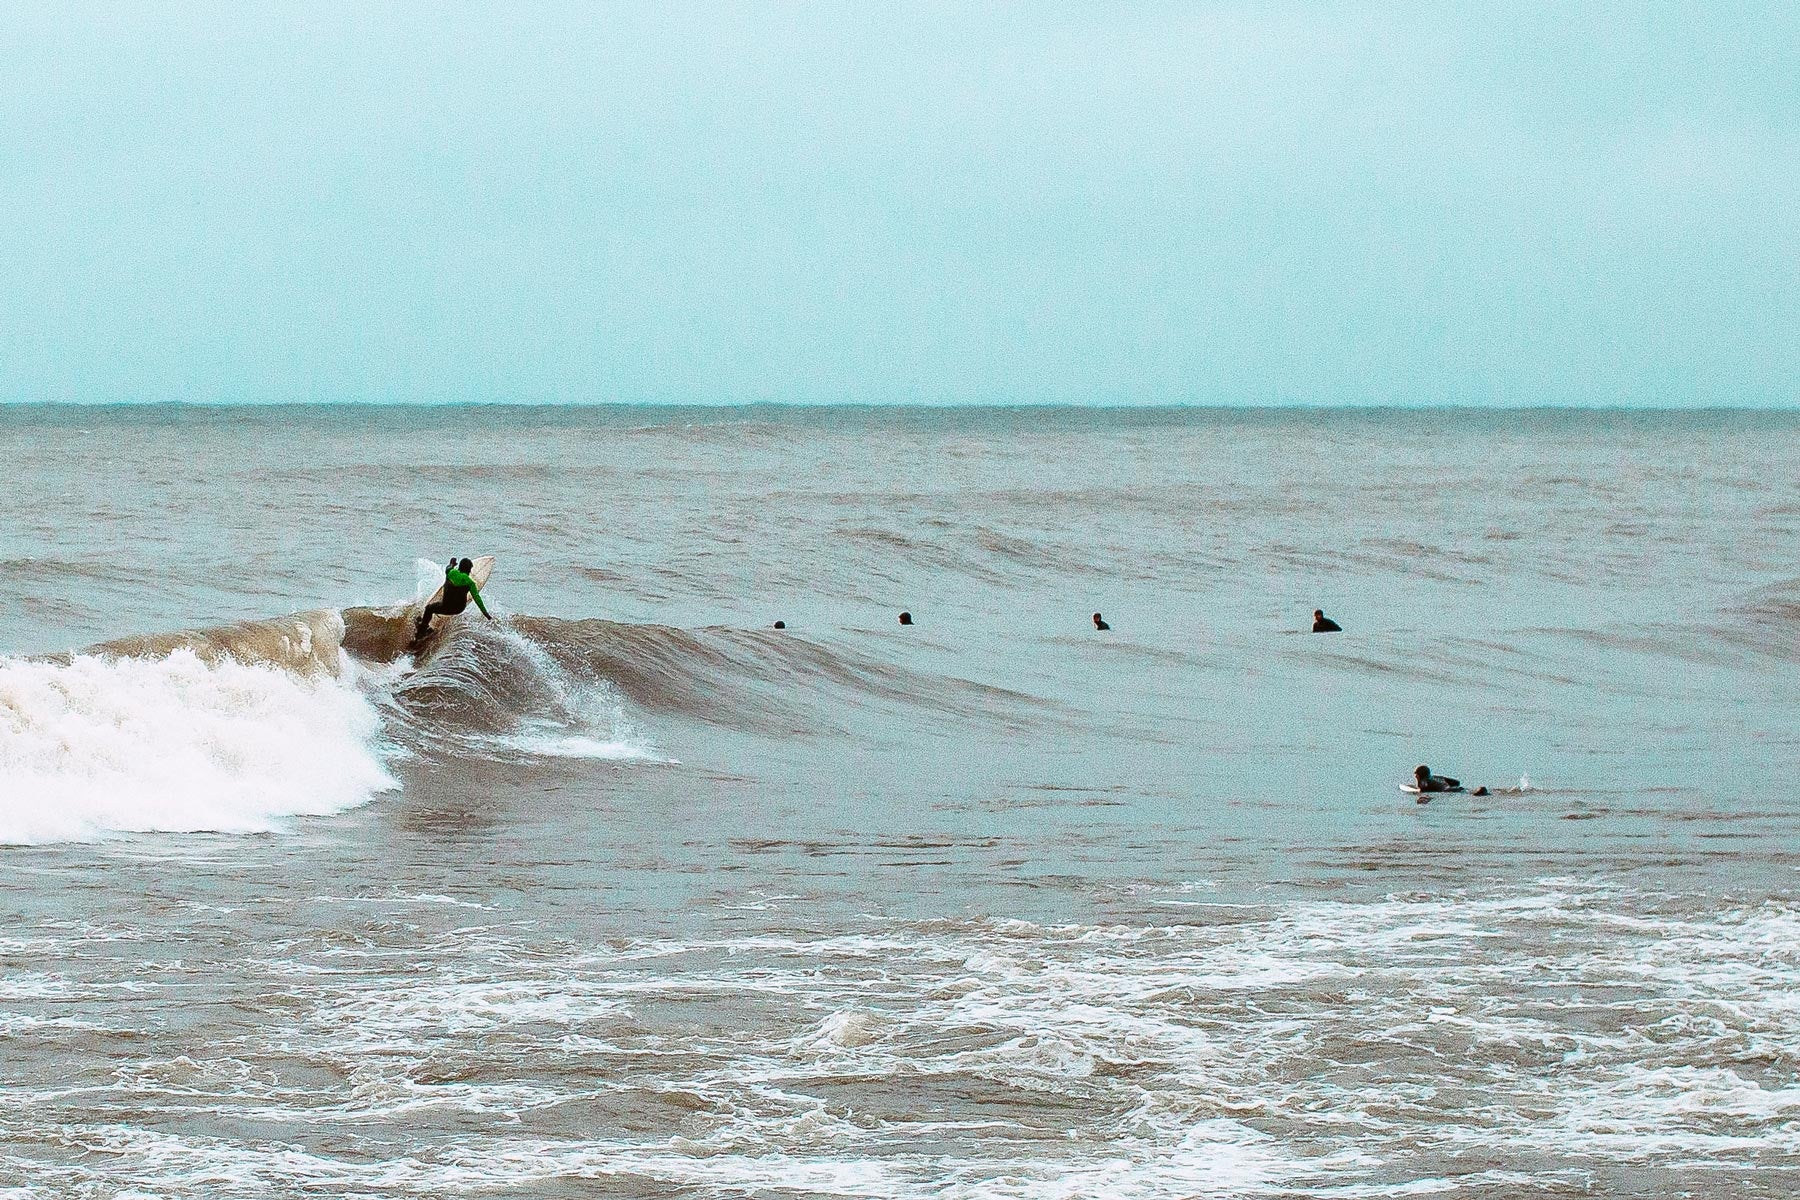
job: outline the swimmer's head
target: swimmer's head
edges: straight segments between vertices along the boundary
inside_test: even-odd
[[[913,624],[913,618],[909,611],[902,611],[899,615],[899,625],[908,626]]]
[[[465,557],[460,560],[458,567],[460,571],[467,573],[472,570],[473,564],[471,560]]]

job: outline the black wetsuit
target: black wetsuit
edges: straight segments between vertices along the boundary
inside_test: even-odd
[[[464,611],[472,594],[483,615],[492,618],[486,609],[478,587],[469,575],[456,568],[447,569],[442,599],[426,606],[418,621],[415,632],[415,637],[423,637],[428,630],[435,615],[456,615]]]

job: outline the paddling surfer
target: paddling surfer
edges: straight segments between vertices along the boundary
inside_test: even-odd
[[[1465,789],[1459,780],[1455,778],[1433,774],[1428,766],[1421,764],[1415,768],[1414,777],[1416,790],[1421,794],[1460,792]]]

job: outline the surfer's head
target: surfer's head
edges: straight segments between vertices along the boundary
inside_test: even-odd
[[[1324,616],[1322,609],[1315,609],[1312,614],[1315,622],[1323,620]]]
[[[1415,768],[1414,773],[1415,780],[1422,786],[1426,780],[1430,778],[1430,770],[1428,766],[1421,764]]]
[[[471,560],[465,557],[461,559],[458,565],[458,569],[465,573],[472,571],[473,564]]]
[[[906,626],[912,625],[913,621],[912,614],[908,611],[902,611],[899,615],[899,624]]]
[[[781,620],[776,620],[773,625],[773,628],[779,630],[784,630],[786,627],[785,621]]]

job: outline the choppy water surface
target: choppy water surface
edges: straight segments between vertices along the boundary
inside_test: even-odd
[[[10,603],[0,673],[0,1187],[34,1195],[1242,1196],[1789,1195],[1800,1176],[1800,929],[1794,672],[1800,655],[1800,419],[1770,415],[738,411],[0,409],[16,501],[0,518]],[[395,651],[397,613],[450,553],[496,553],[493,625],[461,621],[425,662]],[[1418,806],[1395,789],[1419,761],[1496,791]],[[1347,632],[1299,634],[1321,605]]]

